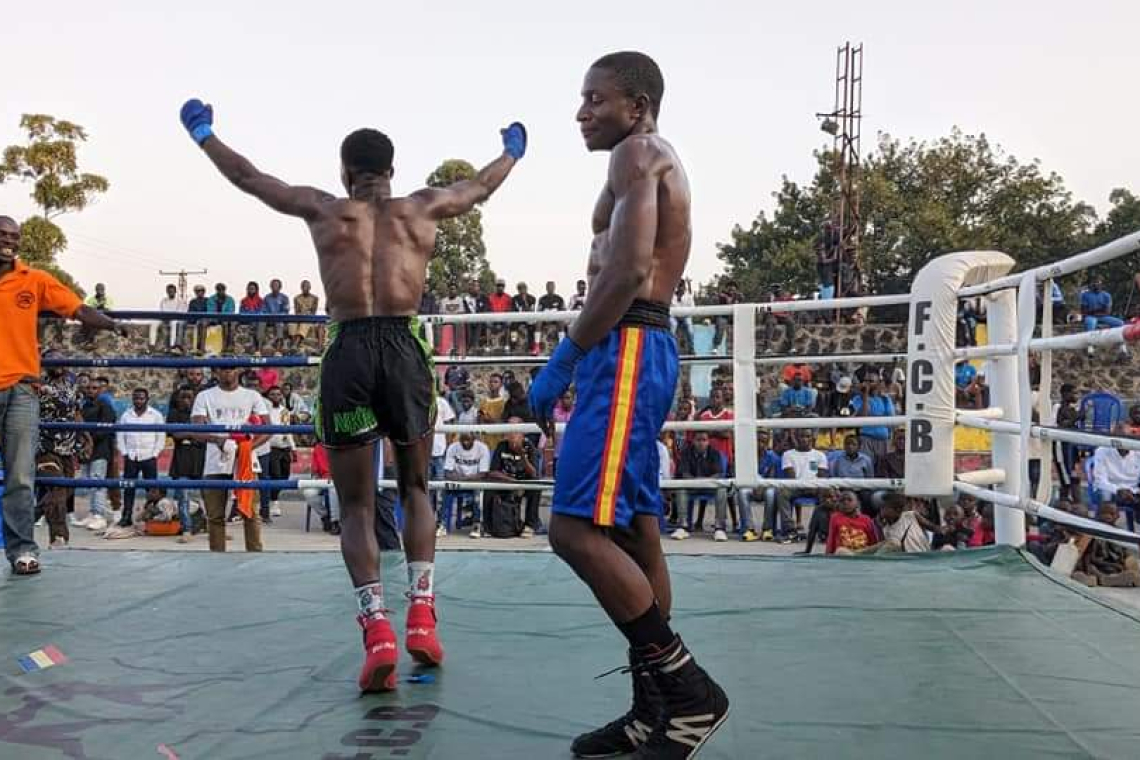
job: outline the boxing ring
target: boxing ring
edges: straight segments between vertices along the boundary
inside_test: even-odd
[[[673,430],[732,430],[738,461],[756,461],[756,430],[899,425],[907,430],[907,477],[902,481],[822,481],[840,487],[898,488],[912,495],[944,498],[961,491],[994,503],[998,546],[962,552],[846,558],[707,555],[672,557],[675,625],[734,701],[733,717],[701,753],[701,758],[1135,757],[1140,733],[1128,708],[1140,682],[1140,617],[1046,570],[1023,551],[1025,514],[1040,515],[1134,547],[1140,536],[1053,509],[1029,491],[1025,447],[1030,438],[1140,449],[1140,440],[1064,430],[1032,423],[1028,354],[1042,355],[1038,414],[1052,395],[1051,351],[1137,341],[1135,327],[1053,337],[1047,311],[1037,338],[1033,294],[1057,277],[1140,250],[1139,233],[1038,270],[1008,276],[1013,261],[996,252],[951,254],[931,262],[909,295],[676,310],[679,316],[732,315],[732,356],[694,355],[686,362],[732,363],[736,420],[668,423]],[[340,557],[330,553],[53,552],[42,577],[0,582],[0,649],[11,666],[0,675],[0,757],[71,758],[564,758],[573,735],[612,719],[627,708],[628,679],[592,677],[622,663],[625,644],[572,573],[544,547],[521,552],[441,551],[436,559],[440,633],[450,655],[444,669],[420,672],[403,660],[396,693],[358,697],[359,635]],[[794,311],[908,303],[907,410],[897,417],[760,419],[755,405],[756,366],[787,361],[862,361],[887,355],[757,357],[755,318],[765,310]],[[314,357],[61,358],[44,362],[68,366],[309,366]],[[965,358],[991,361],[992,408],[968,411],[953,409],[953,362]],[[959,297],[987,298],[991,345],[958,350],[947,330]],[[951,438],[955,424],[993,432],[993,467],[955,474]],[[766,480],[738,465],[736,478],[663,482],[664,488],[820,486],[821,481]],[[236,481],[40,480],[72,486],[237,487]],[[574,313],[430,316],[429,323],[570,321]],[[388,552],[382,560],[391,603],[402,621],[403,556]],[[311,426],[161,426],[165,432],[311,432]],[[51,646],[65,661],[22,672],[15,662]],[[549,483],[508,484],[437,481],[431,488],[550,488]],[[522,364],[523,357],[439,357],[436,364]],[[241,482],[247,488],[328,488],[326,480]],[[443,431],[533,432],[532,425],[444,426]],[[119,316],[169,320],[144,311]]]

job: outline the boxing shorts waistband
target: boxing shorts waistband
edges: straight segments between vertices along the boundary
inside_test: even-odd
[[[336,332],[340,334],[355,334],[398,329],[407,331],[412,321],[416,319],[416,315],[374,315],[365,317],[346,320],[334,323]]]
[[[619,326],[633,326],[668,330],[670,325],[669,318],[669,306],[643,299],[635,299],[619,322]]]

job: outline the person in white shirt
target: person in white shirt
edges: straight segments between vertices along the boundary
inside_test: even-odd
[[[432,454],[429,469],[430,480],[438,480],[443,477],[445,469],[445,458],[448,446],[448,436],[439,431],[442,426],[455,421],[456,415],[450,404],[442,393],[438,393],[437,388],[435,432],[433,438]],[[441,537],[446,535],[446,526],[439,521],[439,513],[438,492],[432,489],[431,494],[432,504],[437,516],[437,536]]]
[[[781,465],[785,477],[798,480],[815,480],[828,477],[828,464],[826,455],[813,447],[814,433],[809,430],[797,430],[794,437],[795,447],[784,452]],[[766,508],[763,531],[774,531],[780,542],[787,543],[800,539],[803,533],[799,526],[799,520],[795,517],[793,508],[797,499],[817,499],[817,488],[802,487],[793,489],[781,489],[776,500],[780,516],[779,530],[774,526],[775,516],[771,507]]]
[[[930,539],[913,510],[908,510],[906,497],[895,491],[884,496],[880,514],[883,542],[877,546],[876,553],[888,553],[894,551],[900,551],[908,553],[918,553],[931,551]]]
[[[475,403],[475,397],[473,392],[469,390],[464,390],[459,393],[459,409],[457,410],[456,424],[465,425],[473,425],[478,423],[479,410]]]
[[[157,479],[157,460],[165,445],[166,434],[161,432],[139,432],[119,431],[116,435],[116,445],[123,458],[122,476],[128,480],[138,478]],[[132,391],[132,406],[120,416],[119,423],[126,425],[155,425],[164,423],[164,416],[149,405],[149,391],[140,387]],[[132,516],[136,488],[126,489],[119,525],[125,527],[132,525]]]
[[[186,313],[188,309],[188,303],[184,298],[180,297],[176,286],[169,283],[166,287],[166,297],[159,301],[158,310],[167,313]],[[168,321],[168,338],[167,343],[168,347],[182,344],[184,337],[185,323],[181,321]],[[152,347],[156,343],[158,323],[152,322],[149,329],[149,343]]]
[[[291,477],[291,466],[295,458],[295,444],[292,434],[273,434],[256,452],[260,467],[260,478],[267,480],[285,480]],[[295,424],[290,411],[285,403],[283,391],[279,386],[273,385],[264,393],[268,403],[268,417],[270,425],[284,425]],[[260,494],[260,515],[264,523],[271,524],[272,518],[282,515],[279,503],[280,490],[267,491],[263,490]]]
[[[251,417],[256,417],[261,424],[269,424],[269,410],[265,399],[255,391],[238,386],[238,369],[227,367],[214,370],[219,385],[200,392],[195,398],[190,419],[194,424],[249,425]],[[195,436],[207,443],[204,473],[206,479],[228,480],[234,477],[236,463],[237,443],[229,433],[202,433]],[[210,551],[226,551],[225,508],[229,494],[228,489],[203,489],[203,497],[205,502]],[[261,551],[260,520],[256,517],[243,519],[246,551]],[[269,435],[254,435],[251,442],[255,450],[269,439]]]
[[[693,346],[692,317],[671,317],[672,328],[682,352],[695,353]],[[672,305],[676,307],[689,307],[695,305],[694,297],[691,291],[691,283],[687,280],[681,280],[678,284],[673,296]]]
[[[473,433],[461,433],[458,441],[449,445],[446,450],[444,465],[444,478],[450,481],[472,481],[483,480],[490,469],[491,453],[486,444],[476,439]],[[444,494],[441,526],[444,536],[451,519],[455,501],[460,498],[471,501],[474,512],[473,533],[474,537],[482,537],[474,534],[480,532],[481,518],[481,491],[463,491],[447,490]]]
[[[439,300],[438,305],[439,313],[445,315],[457,315],[462,314],[466,311],[463,297],[460,296],[456,284],[452,283],[448,285],[447,296]],[[451,345],[451,355],[466,355],[466,339],[465,330],[457,328],[456,324],[447,324],[442,326],[443,343]]]
[[[1093,484],[1101,502],[1113,502],[1123,511],[1136,509],[1140,492],[1140,451],[1132,451],[1110,447],[1098,447],[1095,451],[1092,462],[1092,472]],[[1123,435],[1122,429],[1118,426],[1113,433]]]
[[[309,406],[302,396],[294,392],[293,384],[286,382],[281,384],[284,405],[289,412],[294,424],[302,424],[311,420],[311,412]]]
[[[584,306],[587,294],[587,284],[585,280],[578,280],[576,283],[576,292],[570,296],[568,303],[569,310],[573,311],[577,310],[581,310]]]

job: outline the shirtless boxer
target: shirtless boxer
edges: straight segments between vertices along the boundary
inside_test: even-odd
[[[673,147],[657,134],[656,120],[664,87],[660,69],[647,55],[625,51],[601,57],[586,73],[577,119],[588,151],[611,151],[607,181],[593,215],[594,240],[588,264],[589,292],[582,312],[531,387],[530,400],[538,420],[547,425],[555,402],[574,380],[578,399],[563,439],[549,529],[552,548],[584,580],[628,642],[634,694],[633,707],[624,717],[574,740],[572,750],[577,757],[607,757],[630,753],[641,759],[691,758],[728,716],[728,700],[668,625],[671,599],[669,575],[660,544],[658,521],[662,512],[656,440],[671,405],[679,369],[677,347],[669,328],[669,305],[691,251],[690,192],[687,176]]]
[[[410,587],[405,648],[417,662],[440,665],[444,654],[437,637],[433,582],[436,525],[426,488],[435,412],[433,367],[429,347],[419,339],[417,313],[439,220],[462,215],[487,199],[502,183],[526,150],[526,130],[516,122],[501,131],[504,153],[470,179],[442,188],[424,188],[404,197],[392,196],[393,146],[388,137],[373,129],[359,129],[346,137],[341,146],[341,176],[348,198],[340,198],[312,187],[292,186],[261,172],[212,134],[213,108],[193,98],[182,105],[181,121],[191,136],[230,183],[279,212],[306,221],[317,253],[330,318],[329,341],[323,357],[315,429],[328,450],[331,473],[342,507],[341,552],[356,591],[366,659],[358,681],[363,692],[395,689],[397,654],[396,636],[387,618],[379,572],[379,552],[373,528],[377,474],[373,451],[379,438],[388,437],[395,445],[398,487],[405,514],[404,537]]]

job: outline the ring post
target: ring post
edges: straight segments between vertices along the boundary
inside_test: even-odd
[[[956,316],[959,294],[962,287],[1004,275],[1016,263],[1010,256],[995,251],[972,251],[947,254],[934,259],[919,271],[912,284],[908,325],[908,384],[905,469],[908,495],[926,497],[947,497],[952,495],[954,486],[953,433],[956,415],[955,400]]]
[[[1020,357],[1008,356],[997,356],[990,359],[993,369],[990,385],[991,397],[990,404],[1004,409],[1007,421],[1022,424],[1022,416],[1018,367]],[[994,468],[1004,470],[1007,476],[1003,484],[996,487],[999,491],[1015,498],[1022,496],[1022,481],[1028,479],[1028,464],[1023,458],[1021,435],[995,433],[992,437],[992,455]],[[987,318],[989,341],[993,343],[1014,343],[1018,340],[1016,295],[1012,290],[1000,290],[987,295]],[[994,502],[994,524],[997,544],[1019,546],[1025,543],[1024,513],[1020,510]],[[1026,346],[1019,346],[1019,352],[1024,350]]]
[[[732,312],[733,322],[733,375],[734,413],[733,428],[735,463],[753,463],[757,461],[756,437],[757,430],[756,389],[756,331],[755,308],[750,305],[735,305]],[[735,479],[738,486],[747,488],[755,485],[759,475],[757,466],[736,467]]]

